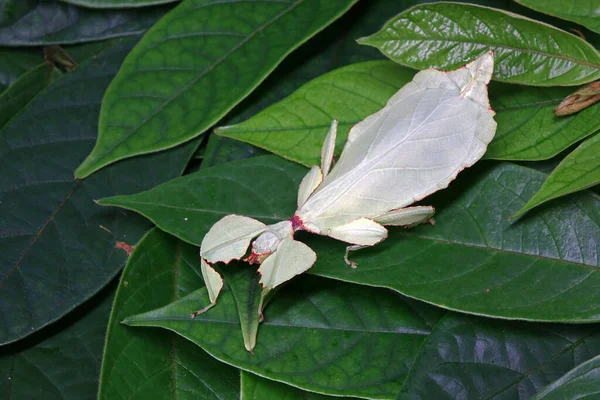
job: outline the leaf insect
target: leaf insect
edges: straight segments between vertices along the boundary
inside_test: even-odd
[[[211,264],[241,259],[252,242],[251,254],[243,261],[259,264],[260,283],[263,289],[258,312],[261,317],[264,298],[276,287],[309,269],[317,259],[315,252],[304,243],[294,240],[294,232],[302,230],[331,237],[350,244],[343,259],[352,267],[357,267],[347,256],[350,251],[377,244],[387,237],[386,225],[410,227],[430,220],[435,213],[432,206],[407,206],[447,186],[463,169],[472,165],[482,157],[496,130],[495,113],[489,105],[487,86],[493,74],[494,56],[491,50],[463,67],[449,72],[432,69],[421,71],[392,97],[384,108],[354,126],[351,130],[338,162],[332,165],[338,123],[334,119],[324,142],[321,153],[321,165],[312,167],[299,186],[296,212],[291,219],[270,225],[242,215],[227,215],[211,227],[200,246],[201,268],[211,302],[209,306],[192,314],[192,318],[215,305],[224,281]],[[256,331],[244,340],[246,348],[252,352],[255,342]]]

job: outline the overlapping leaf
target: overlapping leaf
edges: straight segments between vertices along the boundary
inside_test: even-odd
[[[39,49],[0,49],[0,93],[13,83],[16,79],[29,70],[44,61],[43,52]]]
[[[107,323],[113,298],[112,291],[95,297],[92,302],[97,304],[87,304],[57,324],[22,342],[2,348],[0,352],[0,373],[3,378],[0,382],[0,397],[4,399],[17,400],[27,400],[41,398],[48,400],[70,400],[92,398],[98,387],[98,380]]]
[[[550,381],[557,379],[571,368],[592,357],[600,352],[600,330],[594,326],[583,327],[579,326],[519,323],[486,319],[449,313],[435,327],[420,350],[397,400],[428,400],[452,400],[456,399],[477,400],[484,398],[492,400],[511,399],[527,400]],[[560,399],[572,399],[577,397],[564,396]]]
[[[600,356],[598,356],[579,365],[559,379],[548,386],[530,399],[533,400],[550,400],[573,399],[583,399],[587,398],[592,399],[600,395]]]
[[[490,100],[492,108],[497,112],[495,119],[498,124],[497,132],[485,155],[486,158],[509,160],[539,160],[551,158],[580,140],[600,129],[600,113],[598,108],[591,107],[576,114],[565,117],[557,117],[552,110],[567,96],[572,93],[572,89],[566,88],[558,88],[528,87],[493,83],[490,87]]]
[[[64,2],[84,7],[97,8],[129,8],[151,6],[155,5],[169,3],[178,2],[181,0],[59,0]]]
[[[358,0],[298,0],[291,2],[188,0],[181,4],[151,30],[127,58],[119,74],[107,91],[100,118],[99,139],[92,153],[76,171],[77,177],[84,177],[117,160],[174,146],[196,136],[207,129],[250,93],[277,65],[287,54],[342,14]]]
[[[440,306],[462,311],[498,317],[549,321],[588,322],[600,320],[600,311],[596,300],[600,290],[599,245],[594,239],[600,235],[600,218],[594,210],[600,205],[599,197],[589,194],[566,200],[521,221],[512,223],[508,220],[542,184],[545,175],[526,168],[505,164],[494,168],[465,172],[453,186],[427,202],[437,207],[436,225],[407,230],[392,228],[388,239],[372,248],[353,253],[359,269],[351,269],[342,261],[346,244],[312,235],[301,236],[319,255],[311,273],[356,283],[387,287]],[[295,165],[268,156],[227,164],[177,179],[140,194],[102,199],[99,204],[125,207],[147,216],[163,229],[197,246],[212,224],[225,215],[232,213],[251,216],[269,224],[289,218],[294,209],[296,190],[305,170]]]
[[[566,157],[561,162],[556,168],[548,177],[542,186],[515,215],[520,215],[543,203],[556,198],[591,187],[600,183],[600,162],[599,158],[600,150],[600,133],[585,141]]]
[[[198,347],[181,337],[164,331],[132,329],[120,323],[125,317],[163,306],[191,292],[204,286],[199,269],[199,250],[156,229],[143,238],[134,251],[123,273],[110,319],[101,377],[99,399],[137,398],[162,400],[192,398],[239,399],[239,372],[215,360]]]
[[[281,290],[265,311],[265,319],[260,325],[254,356],[244,348],[240,332],[238,315],[234,298],[227,285],[220,295],[217,305],[193,320],[189,318],[189,311],[208,303],[206,288],[199,290],[163,308],[127,318],[124,323],[134,326],[159,326],[172,330],[199,345],[210,354],[222,361],[271,379],[286,382],[303,389],[324,393],[380,399],[392,399],[400,388],[401,382],[408,371],[408,362],[414,358],[418,347],[431,331],[429,325],[418,311],[435,312],[426,306],[415,307],[394,293],[355,285],[333,284],[311,277],[303,277]],[[232,265],[228,268],[249,268],[246,266]]]
[[[0,272],[0,312],[3,317],[0,323],[0,343],[7,343],[28,335],[60,317],[103,287],[122,267],[128,255],[121,248],[135,243],[151,224],[138,216],[100,207],[92,201],[110,194],[133,193],[153,187],[180,174],[194,150],[194,143],[163,153],[118,164],[87,181],[73,181],[72,172],[92,146],[97,134],[97,119],[103,93],[133,44],[131,40],[82,65],[48,87],[0,132]]]
[[[547,0],[543,1],[529,0],[514,0],[519,3],[534,10],[563,19],[571,21],[586,27],[600,34],[600,8],[596,0],[581,0],[573,2],[567,2],[559,0]]]
[[[491,49],[495,51],[495,79],[531,85],[576,85],[589,82],[600,78],[600,55],[596,49],[579,37],[545,24],[505,11],[467,4],[441,2],[413,7],[393,18],[377,33],[366,38],[360,39],[360,43],[376,47],[393,60],[404,65],[420,69],[432,67],[440,69],[453,69]]]
[[[333,400],[334,398],[325,395],[304,391],[300,389],[274,381],[262,378],[256,375],[242,371],[241,374],[241,393],[240,400],[261,400],[265,399],[274,400]]]
[[[3,6],[3,12],[0,16],[0,45],[7,46],[39,46],[53,44],[69,44],[100,40],[116,37],[137,35],[146,31],[158,21],[171,7],[165,6],[142,10],[138,9],[106,11],[85,9],[57,1],[37,0],[5,0]]]
[[[62,75],[58,70],[47,64],[43,63],[35,67],[20,77],[4,92],[0,94],[0,129],[24,107],[42,90],[51,83],[52,79],[56,79]]]

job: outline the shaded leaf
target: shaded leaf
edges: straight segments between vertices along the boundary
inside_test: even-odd
[[[171,6],[154,7],[146,10],[137,9],[108,11],[84,9],[57,1],[37,0],[6,0],[3,5],[2,12],[0,16],[0,45],[7,46],[39,46],[53,44],[69,44],[100,40],[116,37],[138,35],[144,32],[152,26],[171,9]]]
[[[556,88],[530,87],[493,83],[490,87],[490,100],[492,108],[497,112],[495,119],[498,124],[497,132],[485,155],[486,158],[509,160],[539,160],[553,157],[573,144],[591,134],[600,128],[600,112],[592,107],[567,117],[557,117],[552,110],[567,96],[572,93],[572,89],[566,88]]]
[[[201,168],[207,168],[228,162],[241,160],[253,157],[267,154],[264,150],[241,142],[217,135],[210,135],[203,158]]]
[[[119,74],[109,88],[104,100],[100,121],[98,141],[92,152],[76,172],[76,177],[84,177],[117,160],[171,147],[186,141],[205,131],[245,97],[294,49],[345,12],[356,0],[298,0],[293,2],[233,1],[224,2],[216,0],[187,0],[156,24],[127,58]]]
[[[14,400],[26,400],[42,398],[46,400],[74,400],[94,397],[97,390],[106,328],[113,298],[113,290],[105,290],[64,319],[19,343],[3,347],[0,351],[0,398]]]
[[[243,371],[241,373],[241,395],[240,400],[261,400],[265,399],[274,400],[333,400],[333,397],[315,393],[307,392],[297,388],[274,381],[262,378],[256,375]]]
[[[600,355],[577,366],[562,377],[548,386],[531,398],[531,400],[551,400],[593,398],[600,395]]]
[[[298,236],[318,253],[318,261],[309,273],[361,284],[388,287],[410,296],[447,308],[495,317],[568,322],[591,322],[600,319],[597,298],[600,292],[599,245],[595,239],[600,236],[599,197],[588,193],[559,203],[521,221],[512,223],[507,220],[541,185],[547,175],[508,163],[491,168],[478,168],[461,174],[450,188],[424,202],[436,206],[435,226],[421,226],[413,229],[391,228],[388,239],[371,248],[352,253],[352,258],[360,267],[352,270],[343,261],[345,243],[309,234]],[[305,169],[276,158],[267,156],[222,165],[174,180],[141,194],[103,199],[99,204],[120,206],[134,210],[148,217],[163,229],[191,243],[199,244],[211,225],[226,214],[243,214],[270,223],[289,218],[294,208],[296,191]]]
[[[336,147],[338,155],[346,140],[349,129],[368,115],[380,110],[397,90],[412,79],[414,72],[386,61],[372,61],[343,67],[313,80],[300,88],[284,100],[271,106],[248,120],[236,125],[218,128],[216,134],[242,141],[268,150],[291,160],[310,166],[319,164],[321,147],[333,119],[337,119],[339,123]]]
[[[533,85],[580,85],[600,78],[600,54],[587,42],[576,36],[548,25],[511,13],[496,9],[467,4],[441,2],[416,6],[391,19],[377,34],[358,40],[362,44],[379,48],[383,53],[398,63],[418,69],[432,68],[443,69],[455,69],[491,49],[495,51],[495,80]]]
[[[523,214],[545,202],[562,196],[589,188],[600,183],[600,161],[599,157],[600,151],[600,134],[596,134],[579,145],[574,151],[564,158],[539,189],[519,211],[514,215],[517,216]]]
[[[162,4],[169,3],[179,2],[181,0],[60,0],[60,1],[84,7],[95,8],[130,8],[150,6]]]
[[[176,332],[197,344],[219,360],[270,379],[286,382],[303,389],[337,395],[390,399],[395,396],[418,348],[430,331],[430,327],[420,312],[436,315],[435,311],[425,306],[415,307],[394,293],[355,285],[341,284],[332,285],[327,281],[303,276],[281,290],[265,311],[265,319],[260,326],[254,355],[247,352],[242,343],[237,312],[232,292],[225,286],[216,305],[207,312],[199,315],[193,321],[189,317],[189,310],[208,303],[206,288],[199,290],[163,308],[127,318],[124,323],[134,326],[160,326]],[[233,269],[237,265],[227,265]]]
[[[97,134],[97,121],[102,95],[134,41],[130,40],[122,45],[106,51],[100,56],[80,66],[44,90],[15,118],[0,131],[0,227],[0,299],[0,312],[4,317],[0,323],[0,343],[7,343],[28,335],[60,317],[90,297],[111,280],[127,260],[126,252],[115,247],[119,242],[134,244],[151,225],[139,216],[99,207],[92,200],[112,194],[132,193],[147,189],[181,174],[197,143],[192,143],[174,150],[120,164],[86,181],[73,181],[72,172],[92,146]]]
[[[397,399],[450,400],[458,399],[473,400],[486,399],[527,400],[547,383],[557,378],[570,369],[600,352],[600,333],[597,327],[521,323],[493,320],[449,313],[436,326],[421,348]],[[571,399],[576,397],[565,396],[560,399]]]
[[[0,129],[23,108],[42,90],[51,83],[51,81],[61,76],[59,71],[44,62],[21,76],[4,92],[0,96]]]
[[[199,348],[178,335],[158,330],[135,330],[120,323],[125,317],[163,306],[204,286],[200,271],[198,249],[156,229],[146,235],[136,247],[123,272],[110,319],[101,377],[99,399],[135,398],[146,399],[176,399],[193,398],[231,400],[239,398],[239,372],[215,360]]]
[[[595,0],[584,0],[573,2],[566,2],[559,0],[547,0],[541,1],[537,0],[514,0],[519,3],[534,10],[563,19],[574,22],[600,34],[600,8]]]
[[[13,83],[16,79],[26,72],[38,65],[44,61],[43,52],[39,49],[16,49],[0,48],[0,93]]]

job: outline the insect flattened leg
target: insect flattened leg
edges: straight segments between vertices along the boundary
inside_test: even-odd
[[[329,131],[325,139],[321,152],[321,170],[324,178],[329,172],[332,164],[335,147],[337,132],[338,124],[338,120],[333,120],[330,126]]]
[[[209,296],[210,304],[203,308],[192,313],[190,316],[193,319],[198,315],[207,311],[215,305],[219,294],[223,286],[223,280],[219,273],[211,266],[206,262],[201,255],[201,271]]]
[[[235,259],[239,259],[244,256],[249,246],[252,239],[269,228],[264,223],[248,217],[237,215],[227,215],[213,225],[204,238],[201,245],[200,253],[202,258],[211,263],[220,262],[227,263]]]
[[[325,234],[335,239],[357,245],[367,246],[371,246],[376,244],[383,240],[387,237],[387,229],[380,224],[371,219],[365,218],[360,218],[346,224],[328,229]]]
[[[377,217],[373,219],[382,225],[395,226],[404,226],[408,228],[425,222],[432,221],[432,218],[435,212],[434,208],[430,206],[416,206],[414,207],[410,207],[393,210]]]
[[[350,251],[354,251],[370,246],[352,245],[346,247],[346,251],[344,256],[344,260],[348,266],[349,265],[351,268],[356,269],[358,266],[358,264],[354,262],[349,260],[349,253]]]
[[[316,254],[312,249],[302,242],[296,241],[290,237],[284,239],[279,245],[274,253],[270,255],[261,265],[258,271],[261,275],[260,282],[265,289],[272,289],[309,269],[313,265],[316,260]]]

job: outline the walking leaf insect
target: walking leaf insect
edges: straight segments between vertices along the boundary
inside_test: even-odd
[[[352,268],[357,266],[347,258],[349,251],[377,244],[387,237],[386,225],[409,227],[430,220],[435,212],[432,206],[407,206],[447,186],[461,170],[472,165],[482,157],[496,130],[495,114],[489,105],[487,87],[493,72],[494,57],[491,51],[457,70],[447,72],[430,69],[417,73],[414,78],[390,99],[385,107],[353,127],[338,162],[331,169],[338,121],[333,121],[321,151],[321,165],[312,167],[299,186],[297,209],[291,219],[268,226],[254,219],[238,215],[228,215],[213,225],[204,238],[200,249],[202,273],[207,286],[211,304],[204,309],[193,313],[192,317],[214,306],[224,281],[210,264],[242,259],[252,241],[252,251],[245,261],[259,264],[260,282],[263,288],[258,312],[262,318],[263,300],[272,289],[311,268],[317,258],[315,252],[304,243],[294,240],[294,232],[301,230],[327,236],[349,243],[344,259]],[[244,343],[249,351],[254,350],[255,332]]]

